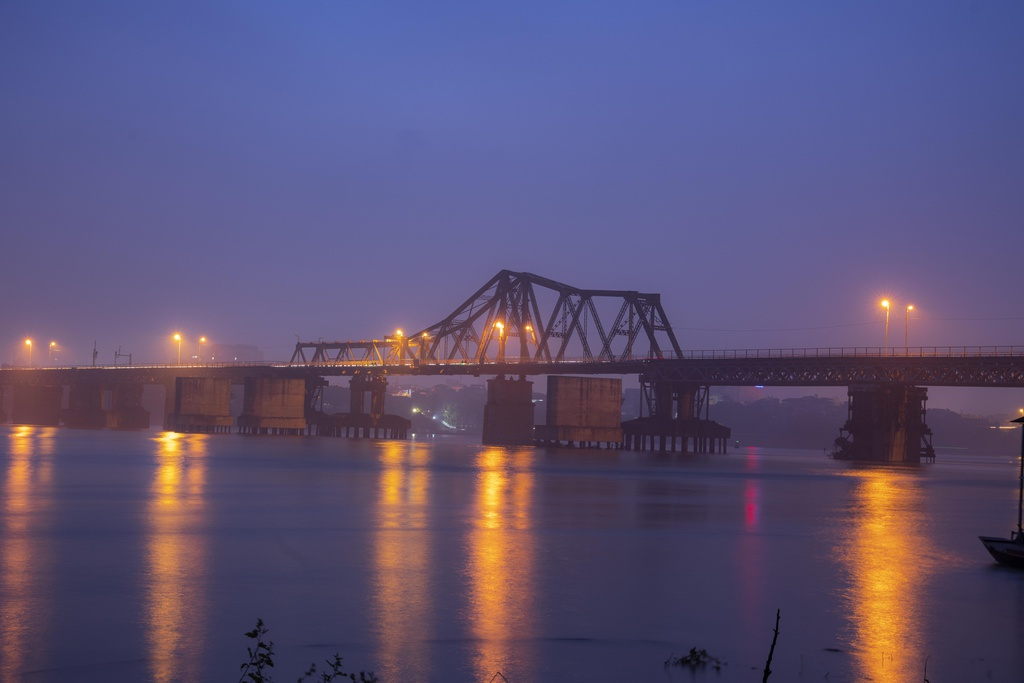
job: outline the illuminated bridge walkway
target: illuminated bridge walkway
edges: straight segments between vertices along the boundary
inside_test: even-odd
[[[199,428],[209,404],[223,404],[232,384],[245,384],[253,419],[238,419],[242,431],[296,431],[300,419],[306,428],[317,411],[317,394],[327,376],[351,376],[353,402],[347,418],[326,430],[351,432],[352,424],[381,419],[387,376],[487,375],[501,380],[490,399],[498,425],[509,415],[526,410],[530,395],[505,377],[580,375],[638,375],[648,414],[622,429],[640,439],[629,442],[646,448],[648,436],[674,448],[677,438],[690,439],[698,450],[709,446],[699,430],[714,431],[714,442],[721,448],[728,429],[715,431],[709,420],[707,394],[711,386],[850,386],[851,416],[844,430],[845,447],[853,440],[910,442],[908,460],[929,456],[929,432],[924,422],[924,386],[1024,387],[1024,346],[897,348],[820,348],[759,350],[683,351],[656,294],[631,291],[581,289],[531,274],[502,270],[439,323],[414,332],[397,331],[379,340],[298,342],[289,362],[262,363],[120,366],[0,370],[0,415],[13,404],[14,421],[44,417],[52,423],[55,413],[79,415],[78,423],[112,427],[109,414],[102,425],[98,411],[134,410],[143,384],[159,384],[167,388],[166,427]],[[260,404],[281,393],[302,393],[301,413],[259,420]],[[873,443],[871,451],[890,450],[884,459],[893,460],[891,445]],[[222,431],[229,421],[221,414],[210,431]],[[273,383],[290,382],[302,391]],[[366,391],[371,395],[369,408],[363,403]],[[56,387],[71,387],[66,397]]]

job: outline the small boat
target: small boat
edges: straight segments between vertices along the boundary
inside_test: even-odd
[[[1020,568],[1024,568],[1024,528],[1022,528],[1022,514],[1024,514],[1024,416],[1011,422],[1022,424],[1022,440],[1020,462],[1020,476],[1018,506],[1018,522],[1016,531],[1011,532],[1009,539],[1005,538],[985,536],[978,536],[982,543],[995,560],[1003,564]]]

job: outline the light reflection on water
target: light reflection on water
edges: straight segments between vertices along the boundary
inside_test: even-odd
[[[26,665],[26,653],[38,649],[40,622],[49,618],[50,604],[46,597],[46,586],[39,585],[38,579],[52,559],[37,540],[46,530],[38,527],[45,509],[37,502],[36,488],[47,486],[51,481],[54,428],[24,425],[13,428],[8,435],[10,459],[5,474],[3,489],[5,504],[3,509],[4,535],[0,563],[0,593],[4,598],[0,603],[0,623],[2,630],[0,641],[0,680],[12,680]]]
[[[379,485],[376,507],[376,527],[373,540],[373,593],[377,640],[377,661],[385,663],[378,672],[388,680],[416,682],[429,680],[431,668],[429,641],[433,636],[433,602],[430,587],[432,557],[430,552],[432,536],[429,529],[430,477],[430,449],[420,444],[388,442],[381,447]]]
[[[157,464],[152,482],[148,507],[147,570],[147,640],[153,680],[162,683],[174,680],[197,680],[201,677],[197,668],[201,657],[204,638],[205,593],[202,578],[205,574],[206,551],[199,530],[205,506],[204,492],[208,435],[163,432],[155,439]]]
[[[947,463],[921,468],[849,467],[810,453],[733,452],[712,457],[661,458],[653,454],[494,448],[454,441],[396,443],[315,439],[267,439],[2,427],[0,442],[0,680],[102,682],[113,680],[234,680],[250,616],[266,617],[281,655],[274,679],[293,681],[307,663],[340,650],[349,668],[374,669],[384,681],[490,681],[499,670],[512,683],[537,680],[687,680],[732,683],[761,677],[776,608],[783,610],[773,680],[922,681],[925,656],[931,681],[1021,680],[1024,589],[1020,574],[995,566],[977,542],[977,533],[1005,527],[1016,512],[1016,461]],[[719,672],[665,671],[664,659],[700,646],[730,663]],[[320,553],[320,561],[300,562],[291,548]]]
[[[850,583],[846,593],[851,627],[850,646],[856,656],[860,675],[865,679],[879,682],[921,680],[924,670],[924,621],[921,609],[923,589],[929,581],[934,565],[930,544],[920,542],[922,525],[926,514],[922,490],[916,472],[889,468],[866,468],[852,471],[857,482],[852,494],[848,536],[835,550],[838,557],[844,557]]]
[[[485,448],[478,453],[473,525],[468,536],[469,623],[477,648],[474,654],[475,680],[489,681],[500,672],[507,673],[513,665],[520,680],[534,680],[532,665],[534,658],[532,650],[536,639],[534,574],[535,532],[530,526],[534,481],[531,449]]]

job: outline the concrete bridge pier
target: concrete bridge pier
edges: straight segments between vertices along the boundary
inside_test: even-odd
[[[306,410],[306,398],[307,388],[305,379],[281,379],[258,377],[245,378],[243,412],[238,419],[238,433],[258,435],[301,435],[307,427]]]
[[[490,445],[528,445],[534,443],[534,408],[532,400],[532,382],[521,376],[518,380],[506,379],[502,374],[493,379],[487,380],[487,401],[484,408],[484,418],[482,443]]]
[[[228,378],[194,377],[176,377],[173,392],[168,395],[167,401],[174,409],[165,417],[165,429],[172,431],[190,433],[230,433],[233,421],[230,411],[231,382]]]
[[[378,418],[384,415],[387,386],[387,376],[381,374],[355,375],[350,380],[350,415],[368,415],[373,418]],[[366,397],[369,393],[369,413],[366,409]]]
[[[385,413],[385,401],[387,393],[387,377],[382,374],[365,374],[353,376],[350,382],[350,412],[344,422],[345,436],[351,434],[356,438],[369,438],[378,439],[385,438],[406,439],[411,424],[408,420]],[[366,399],[369,394],[369,412],[366,411]]]
[[[63,412],[63,423],[68,427],[94,429],[145,429],[149,427],[149,413],[142,405],[143,384],[137,383],[106,385],[93,382],[75,382],[70,385],[68,395],[68,406]]]
[[[68,407],[63,413],[63,421],[66,426],[77,428],[92,429],[106,428],[106,412],[103,407],[104,399],[104,386],[97,383],[81,383],[70,384],[68,396]]]
[[[43,426],[59,426],[63,396],[63,385],[16,384],[13,389],[12,406],[12,423]]]
[[[111,398],[110,407],[106,415],[106,427],[114,429],[148,429],[150,425],[150,413],[142,406],[142,398],[144,390],[144,385],[140,383],[115,385],[111,390]]]
[[[694,383],[653,379],[641,376],[641,417],[623,423],[623,448],[630,450],[655,450],[664,452],[725,453],[731,433],[730,429],[709,419],[708,387]],[[649,414],[645,417],[642,412],[646,404]]]
[[[400,416],[385,413],[385,402],[387,391],[387,377],[382,374],[371,373],[354,375],[350,380],[350,399],[349,412],[330,415],[319,414],[317,421],[317,434],[323,436],[382,439],[407,439],[411,425],[411,421]],[[369,397],[369,412],[366,412],[367,402],[367,393]]]
[[[918,463],[922,461],[934,461],[935,455],[931,442],[931,431],[925,422],[927,393],[926,388],[897,383],[853,385],[849,387],[848,418],[835,442],[832,456],[838,459],[900,463]]]
[[[535,427],[536,439],[541,442],[572,446],[618,448],[622,440],[621,415],[622,391],[620,379],[557,376],[549,375],[547,386],[546,409],[546,424]]]

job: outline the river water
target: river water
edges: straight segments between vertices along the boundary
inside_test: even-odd
[[[347,670],[374,670],[382,681],[716,681],[761,681],[778,609],[781,615],[770,681],[1024,681],[1024,573],[995,565],[976,538],[980,534],[1007,534],[1016,522],[1017,456],[940,455],[937,464],[910,467],[858,466],[826,459],[821,452],[745,449],[710,455],[486,447],[459,437],[384,443],[343,439],[185,435],[157,432],[103,432],[9,426],[0,429],[0,681],[237,681],[250,641],[243,636],[262,617],[275,647],[274,680],[296,680],[308,666],[339,652]],[[723,661],[721,668],[664,666],[694,646]]]

